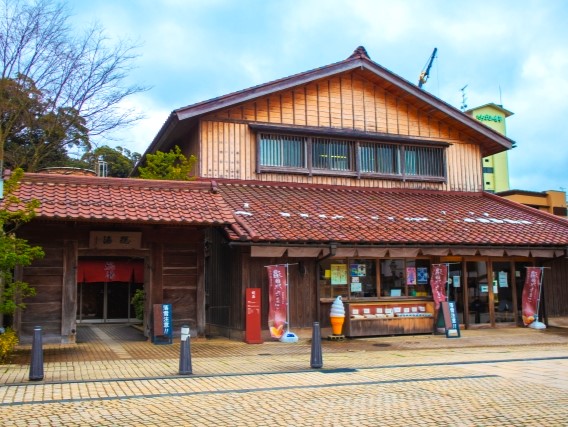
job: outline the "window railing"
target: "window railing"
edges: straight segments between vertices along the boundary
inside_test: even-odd
[[[259,172],[297,173],[358,176],[362,177],[444,181],[446,176],[445,147],[439,146],[429,147],[410,144],[360,141],[355,140],[267,133],[259,133],[258,168]]]

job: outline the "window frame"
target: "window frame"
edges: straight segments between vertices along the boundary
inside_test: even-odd
[[[280,126],[260,125],[249,125],[256,133],[256,173],[275,173],[302,174],[310,176],[342,176],[358,178],[381,179],[408,181],[437,182],[443,183],[447,181],[447,148],[451,144],[441,141],[431,141],[408,138],[398,136],[357,132],[340,132],[336,129],[327,132],[323,129],[314,129],[310,132],[297,129],[287,129]],[[262,143],[264,135],[279,136],[287,138],[304,138],[304,167],[270,166],[262,164]],[[314,145],[322,141],[333,142],[344,142],[348,144],[349,157],[347,161],[349,166],[348,170],[320,168],[314,166]],[[374,171],[362,171],[362,147],[367,146],[390,148],[394,147],[398,157],[397,164],[393,173]],[[439,158],[440,162],[431,168],[441,170],[442,176],[430,175],[410,174],[406,172],[406,149],[415,149],[425,152],[429,151],[432,156]]]

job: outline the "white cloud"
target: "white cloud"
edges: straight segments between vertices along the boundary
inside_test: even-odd
[[[142,0],[135,2],[109,2],[105,0],[92,0],[88,2],[74,2],[80,23],[98,19],[112,36],[125,36],[145,42],[138,68],[130,75],[136,82],[153,86],[152,90],[132,100],[149,117],[134,126],[125,136],[124,145],[131,144],[140,152],[144,150],[173,109],[342,60],[348,57],[358,45],[363,45],[374,61],[414,83],[434,47],[438,47],[438,56],[425,89],[456,107],[461,103],[460,88],[466,85],[469,108],[495,101],[516,114],[507,120],[508,136],[517,141],[518,147],[509,154],[512,187],[539,191],[568,186],[568,151],[565,147],[568,134],[563,125],[567,111],[565,100],[568,95],[568,26],[568,3],[563,0],[534,1],[460,2],[445,0],[413,0],[399,1],[375,0],[232,1]]]

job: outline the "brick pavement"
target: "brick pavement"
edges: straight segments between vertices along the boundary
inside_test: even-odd
[[[76,425],[135,426],[202,425],[294,425],[423,426],[565,425],[568,418],[568,338],[567,330],[553,329],[542,331],[516,329],[463,331],[462,338],[448,339],[440,335],[373,338],[322,343],[324,369],[314,370],[309,367],[311,345],[307,339],[293,345],[276,342],[254,345],[222,339],[192,339],[193,376],[178,376],[179,343],[157,346],[145,341],[125,339],[131,331],[103,325],[82,330],[87,341],[73,346],[45,346],[45,380],[38,382],[27,381],[29,348],[23,346],[12,363],[0,366],[0,418],[2,426],[37,425],[59,426]]]

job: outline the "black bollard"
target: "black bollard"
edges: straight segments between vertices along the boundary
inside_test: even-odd
[[[41,381],[44,377],[43,360],[42,337],[42,328],[39,326],[35,326],[34,330],[31,353],[31,361],[29,377],[29,381]]]
[[[190,329],[188,325],[183,325],[181,329],[181,342],[180,351],[179,374],[182,375],[187,375],[192,374],[191,354],[190,345]]]
[[[322,354],[321,339],[321,335],[319,322],[314,322],[312,337],[311,354],[311,359],[310,364],[311,368],[322,368],[323,366]]]

